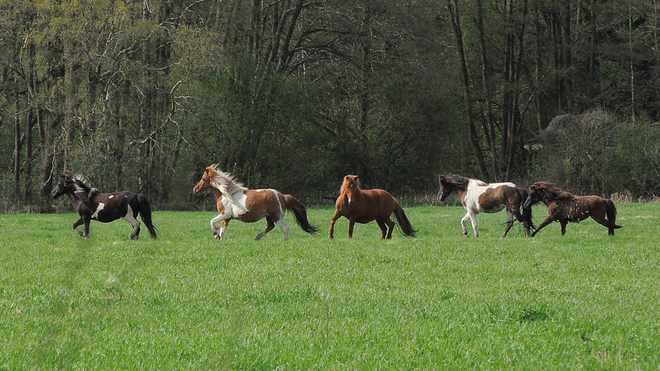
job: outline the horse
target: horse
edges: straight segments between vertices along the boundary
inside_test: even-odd
[[[122,218],[131,224],[134,228],[130,238],[137,241],[140,231],[140,223],[136,218],[139,212],[153,239],[157,238],[156,230],[152,222],[152,214],[150,205],[146,196],[127,191],[112,193],[100,193],[97,189],[87,186],[81,176],[73,176],[68,172],[61,174],[57,185],[51,193],[51,198],[56,199],[66,193],[81,218],[74,223],[73,227],[84,239],[89,239],[89,225],[91,220],[107,223]],[[84,223],[84,233],[77,228]]]
[[[386,191],[381,189],[361,190],[359,186],[359,180],[357,175],[346,175],[341,188],[340,195],[336,200],[335,205],[336,209],[330,225],[329,237],[333,239],[335,222],[344,215],[349,221],[349,238],[352,238],[355,223],[367,224],[375,219],[381,231],[381,239],[391,239],[393,230],[395,223],[390,219],[393,212],[404,235],[414,237],[416,233],[397,200]]]
[[[212,234],[218,240],[224,240],[228,223],[233,219],[248,223],[257,222],[265,217],[267,222],[267,228],[256,236],[256,240],[260,239],[277,225],[283,230],[285,242],[289,237],[289,228],[284,220],[286,210],[291,211],[294,215],[297,223],[304,231],[313,235],[319,229],[308,221],[306,207],[292,196],[287,194],[283,194],[273,189],[260,189],[252,190],[248,189],[234,179],[232,175],[218,169],[218,163],[206,168],[201,180],[193,187],[194,194],[204,194],[213,189],[216,199],[217,209],[220,214],[211,220]],[[222,222],[220,230],[216,224]]]
[[[480,180],[450,174],[439,177],[440,189],[437,197],[442,203],[452,192],[456,192],[467,213],[461,220],[462,229],[465,237],[469,237],[466,225],[468,218],[471,221],[475,237],[479,237],[478,226],[476,216],[479,212],[492,213],[498,212],[505,208],[507,212],[507,226],[501,237],[505,238],[513,225],[514,218],[522,224],[528,237],[530,235],[530,228],[534,229],[531,207],[523,207],[522,215],[519,210],[529,195],[525,189],[517,187],[514,183],[509,182],[501,183],[486,183]]]
[[[616,222],[617,211],[613,201],[593,195],[587,196],[576,196],[570,193],[557,188],[553,183],[543,181],[539,181],[530,186],[530,197],[525,201],[525,206],[529,207],[541,201],[548,207],[548,212],[549,216],[541,223],[532,235],[533,238],[542,228],[555,221],[560,221],[562,236],[565,235],[567,222],[573,222],[577,223],[590,217],[600,224],[608,228],[608,235],[614,235],[614,229],[622,228]]]

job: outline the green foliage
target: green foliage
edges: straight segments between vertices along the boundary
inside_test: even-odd
[[[581,115],[566,115],[555,118],[541,136],[542,146],[540,159],[541,167],[537,172],[537,177],[556,182],[560,186],[582,194],[599,194],[607,197],[614,192],[628,192],[641,198],[649,198],[660,193],[660,125],[645,120],[634,123],[620,121],[613,115],[600,110],[595,110]]]
[[[208,222],[215,212],[154,212],[154,220],[160,239],[129,240],[130,227],[124,221],[92,224],[90,240],[81,239],[70,227],[77,218],[74,214],[32,215],[0,215],[0,261],[0,357],[3,367],[14,369],[256,369],[339,369],[433,369],[437,368],[556,369],[572,368],[647,369],[658,365],[657,272],[660,254],[655,238],[659,232],[657,204],[618,204],[620,225],[615,236],[607,236],[607,230],[591,220],[569,225],[564,238],[557,223],[546,228],[534,239],[527,238],[518,224],[505,240],[499,237],[504,227],[505,214],[479,214],[481,237],[465,239],[458,224],[465,211],[462,207],[414,207],[405,209],[414,227],[419,230],[418,238],[407,238],[395,232],[392,240],[381,241],[376,223],[356,226],[354,239],[348,240],[346,219],[337,222],[335,240],[325,236],[332,208],[310,208],[309,219],[323,230],[313,237],[296,227],[290,215],[291,239],[284,243],[281,230],[275,229],[258,242],[253,237],[265,227],[265,221],[252,224],[231,222],[224,242],[213,240]],[[536,219],[544,218],[546,207],[534,207]]]

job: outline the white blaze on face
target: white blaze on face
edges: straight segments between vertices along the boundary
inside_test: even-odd
[[[91,218],[93,219],[97,219],[98,217],[99,212],[104,209],[104,203],[99,203],[99,204],[96,210],[92,215]]]

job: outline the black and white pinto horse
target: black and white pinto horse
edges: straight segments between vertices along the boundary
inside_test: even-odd
[[[464,237],[468,237],[466,222],[470,218],[475,236],[479,236],[476,216],[479,212],[494,213],[506,208],[507,212],[507,226],[501,237],[506,237],[514,222],[514,218],[522,223],[527,235],[530,236],[530,228],[534,228],[531,207],[523,207],[522,214],[520,210],[528,195],[527,191],[510,182],[500,183],[486,183],[480,180],[468,178],[456,175],[445,175],[439,177],[440,185],[439,199],[442,203],[452,192],[456,192],[467,213],[461,220]]]
[[[72,176],[68,171],[60,176],[57,186],[50,194],[54,200],[66,193],[71,200],[74,207],[81,217],[72,227],[85,239],[89,238],[89,226],[91,219],[106,223],[122,218],[131,224],[134,228],[130,239],[138,239],[140,231],[140,223],[136,218],[139,213],[153,238],[157,238],[156,232],[152,222],[152,215],[150,205],[146,196],[126,191],[114,193],[100,193],[97,189],[87,186],[79,176]],[[84,223],[84,233],[77,228]]]

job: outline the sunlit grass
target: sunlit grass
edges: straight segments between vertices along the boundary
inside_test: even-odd
[[[311,208],[309,218],[322,229],[315,237],[304,232],[287,216],[292,235],[287,243],[278,227],[258,242],[253,239],[265,226],[265,221],[249,224],[231,221],[224,242],[213,240],[209,223],[215,212],[156,212],[153,217],[160,237],[153,241],[144,230],[139,241],[130,241],[130,226],[122,220],[110,224],[92,223],[89,241],[81,238],[71,228],[76,215],[0,215],[0,368],[15,369],[439,369],[487,368],[492,369],[574,369],[578,368],[647,369],[660,365],[660,321],[657,317],[660,281],[659,204],[618,204],[620,230],[608,237],[607,229],[590,220],[568,226],[566,236],[562,237],[557,223],[547,227],[533,239],[526,238],[517,224],[506,239],[499,238],[504,228],[504,214],[479,214],[480,238],[463,238],[459,222],[464,213],[461,207],[413,207],[405,209],[419,236],[411,239],[395,232],[392,240],[381,241],[376,224],[357,225],[353,239],[347,239],[348,220],[338,220],[333,241],[326,237],[333,209]],[[547,215],[544,207],[533,209],[537,224]]]

